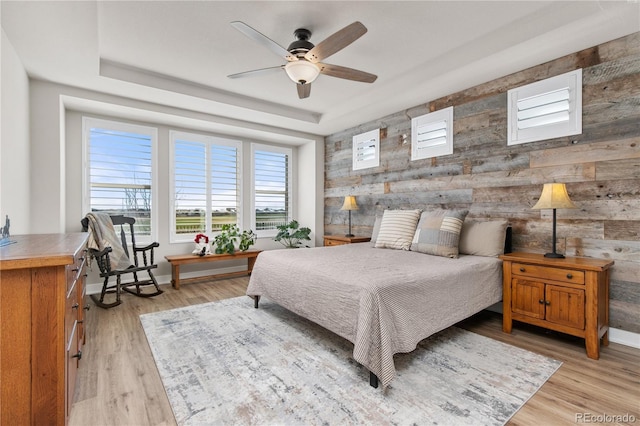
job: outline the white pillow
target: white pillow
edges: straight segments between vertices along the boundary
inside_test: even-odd
[[[463,223],[459,244],[459,253],[466,254],[492,257],[496,257],[504,253],[505,240],[508,221],[505,219],[502,220],[486,221],[478,221],[468,220]]]
[[[406,250],[410,249],[412,240],[421,211],[419,210],[385,210],[382,219],[379,232],[375,244],[374,248],[385,248]]]

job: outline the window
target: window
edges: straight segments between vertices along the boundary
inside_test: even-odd
[[[252,216],[253,230],[257,232],[259,236],[268,236],[275,235],[277,226],[288,223],[291,219],[292,205],[291,198],[292,184],[292,153],[291,149],[256,144],[252,144],[252,158],[253,168],[252,172],[253,190],[253,205]]]
[[[578,134],[582,134],[582,69],[573,71],[508,91],[508,145],[513,145],[554,138]]]
[[[411,161],[445,155],[449,155],[453,153],[453,106],[448,108],[423,115],[412,119],[412,140]]]
[[[83,159],[85,157],[83,187],[83,208],[85,212],[100,212],[130,216],[136,218],[136,235],[142,241],[150,241],[156,237],[155,205],[156,201],[156,171],[157,129],[149,127],[83,117]]]
[[[172,172],[173,180],[172,191],[173,197],[171,242],[192,241],[197,233],[209,234],[220,230],[224,224],[240,224],[239,208],[240,192],[240,167],[241,143],[234,140],[175,131],[170,131],[170,137],[172,144]]]
[[[379,141],[380,137],[380,129],[376,129],[371,131],[354,136],[352,140],[353,159],[352,170],[359,170],[379,166],[379,153],[380,145]]]

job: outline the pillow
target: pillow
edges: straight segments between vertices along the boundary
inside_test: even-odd
[[[376,216],[375,219],[374,225],[372,230],[372,234],[370,242],[372,246],[375,246],[375,243],[377,240],[380,229],[381,222],[382,220],[382,216]]]
[[[504,220],[488,221],[481,222],[469,220],[464,222],[461,233],[459,245],[459,253],[465,254],[494,257],[501,255],[504,251],[506,232],[508,222],[505,218]]]
[[[411,243],[420,215],[420,210],[385,210],[380,225],[380,229],[374,247],[377,248],[385,248],[406,250],[410,249]]]
[[[439,211],[423,212],[414,235],[410,250],[428,254],[452,258],[457,258],[459,253],[458,247],[461,230],[465,218],[469,210],[441,210]]]

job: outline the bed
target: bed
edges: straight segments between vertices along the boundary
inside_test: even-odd
[[[255,308],[262,296],[318,324],[354,343],[353,358],[370,371],[370,384],[376,388],[380,380],[384,389],[395,376],[393,354],[411,352],[421,340],[458,322],[500,301],[502,297],[502,261],[493,256],[461,255],[457,258],[437,256],[412,251],[375,248],[373,244],[361,243],[340,246],[264,251],[257,258],[246,293],[255,299]]]

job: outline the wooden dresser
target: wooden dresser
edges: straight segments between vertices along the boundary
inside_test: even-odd
[[[610,260],[572,257],[562,258],[546,258],[542,254],[526,253],[512,253],[499,256],[503,261],[503,332],[511,333],[513,320],[519,321],[543,327],[564,333],[584,338],[588,358],[599,359],[600,339],[604,345],[608,345],[609,313],[609,271],[614,262]]]
[[[87,233],[29,235],[10,237],[15,243],[0,248],[0,425],[63,425],[67,423],[74,392],[78,365],[82,355],[81,349],[84,339],[83,309]]]

